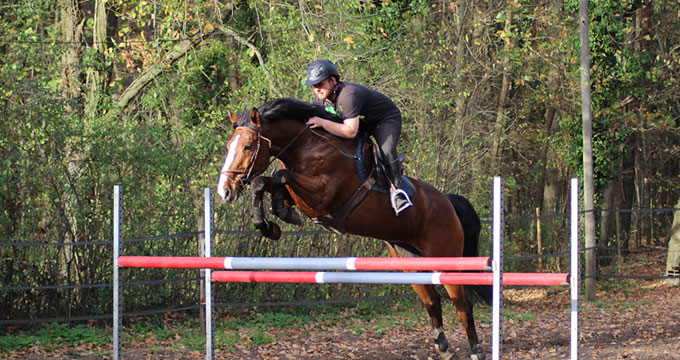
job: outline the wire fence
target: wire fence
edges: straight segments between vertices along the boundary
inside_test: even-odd
[[[412,294],[395,294],[397,295],[374,296],[355,298],[289,301],[267,302],[226,302],[216,303],[215,308],[248,307],[299,306],[307,306],[390,300],[416,297]],[[669,248],[661,246],[647,246],[640,248],[624,248],[600,245],[578,250],[582,254],[594,249],[598,258],[615,257],[624,254],[668,254]],[[0,325],[13,325],[58,322],[71,322],[112,319],[112,313],[28,319],[1,319]],[[58,290],[113,288],[113,283],[90,284],[43,285],[35,286],[0,286],[0,292],[28,292]],[[91,242],[61,243],[19,242],[0,242],[0,246],[26,247],[47,246],[57,247],[70,246],[113,246],[113,241],[92,241]],[[155,309],[125,312],[125,316],[132,317],[198,310],[203,306],[199,304],[161,309]],[[169,240],[203,235],[202,230],[168,235],[123,239],[122,243],[136,243]],[[626,280],[624,279],[643,280],[661,280],[676,277],[667,275],[632,275],[610,274],[597,274],[581,277],[584,278]],[[123,286],[154,285],[199,282],[204,277],[183,277],[167,279],[123,282]],[[529,261],[551,258],[568,258],[570,254],[569,250],[544,254],[529,254],[504,258],[505,263]],[[660,209],[598,209],[590,211],[602,213],[610,212],[651,214],[679,212],[680,208],[664,208]],[[505,223],[515,223],[568,217],[567,213],[504,219]],[[259,236],[259,232],[246,230],[215,230],[213,233],[231,236]],[[332,233],[321,230],[311,230],[309,231],[283,232],[288,236],[328,235]],[[632,259],[644,262],[659,261],[651,257]],[[490,224],[491,220],[484,220],[481,224]],[[588,211],[581,211],[582,216]]]

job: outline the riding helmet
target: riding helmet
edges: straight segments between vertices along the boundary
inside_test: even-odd
[[[307,79],[304,85],[314,85],[319,83],[330,76],[335,76],[339,80],[340,76],[334,64],[330,61],[326,59],[320,59],[316,60],[309,65],[307,72]]]

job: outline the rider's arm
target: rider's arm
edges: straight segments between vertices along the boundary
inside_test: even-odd
[[[311,125],[311,128],[321,127],[330,133],[337,136],[350,139],[356,137],[359,127],[359,116],[351,118],[344,119],[343,123],[339,123],[328,120],[315,116],[308,120],[307,124]]]

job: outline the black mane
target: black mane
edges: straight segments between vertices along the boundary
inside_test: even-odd
[[[294,98],[279,98],[265,103],[258,108],[260,115],[261,121],[265,123],[272,123],[284,119],[298,120],[302,123],[306,123],[309,118],[313,116],[317,116],[337,122],[342,122],[341,118],[326,111],[323,106],[317,105]],[[249,121],[249,112],[245,111],[240,115],[240,121]]]

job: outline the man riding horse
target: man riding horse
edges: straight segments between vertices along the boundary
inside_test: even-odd
[[[397,215],[413,204],[402,187],[402,177],[401,168],[396,149],[401,130],[401,113],[397,106],[385,95],[377,91],[355,83],[340,81],[340,76],[335,66],[331,61],[324,59],[313,61],[308,67],[306,85],[313,87],[315,96],[313,103],[325,106],[328,111],[341,117],[343,122],[339,123],[316,116],[310,118],[307,123],[312,128],[320,127],[332,134],[344,138],[352,139],[356,137],[359,131],[366,132],[374,137],[385,159],[386,173],[391,183],[390,192],[390,199],[394,210]]]

